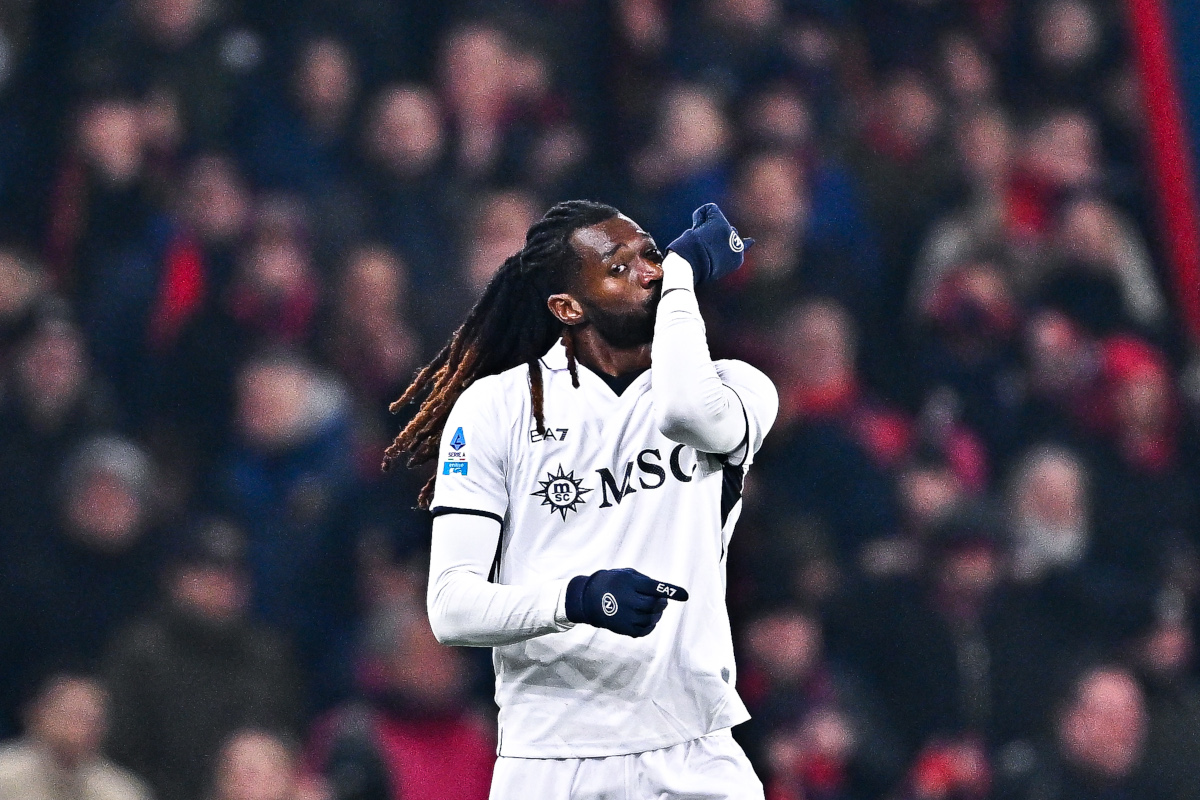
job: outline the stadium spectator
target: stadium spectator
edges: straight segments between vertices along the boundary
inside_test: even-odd
[[[47,679],[27,708],[25,736],[0,746],[0,798],[7,800],[57,800],[68,797],[84,800],[150,800],[150,790],[137,776],[113,764],[100,752],[106,729],[108,699],[103,686],[90,677],[67,673],[56,673]]]
[[[299,762],[297,752],[288,739],[264,729],[242,728],[230,735],[219,750],[211,782],[211,789],[202,796],[206,800],[318,800],[324,796],[319,787],[302,785],[298,771]]]
[[[182,535],[164,573],[165,600],[162,609],[119,632],[106,659],[107,682],[113,698],[109,747],[113,757],[147,779],[159,800],[203,800],[205,786],[222,741],[239,727],[255,725],[296,732],[300,721],[299,678],[286,645],[276,633],[247,619],[250,592],[241,533],[225,521],[213,519],[197,523]]]

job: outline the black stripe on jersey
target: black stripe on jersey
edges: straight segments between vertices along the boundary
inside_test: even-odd
[[[501,534],[498,538],[496,550],[488,576],[488,582],[494,582],[498,575],[503,539],[503,518],[494,513],[477,509],[439,506],[429,510],[431,515],[435,517],[452,514],[461,514],[484,517],[496,520],[501,524]]]
[[[486,517],[495,520],[503,526],[503,517],[492,512],[476,509],[456,507],[438,506],[429,510],[432,517],[437,517],[449,514],[461,514]]]
[[[721,503],[721,526],[724,527],[733,508],[741,499],[743,490],[745,470],[742,466],[736,466],[725,464],[722,471],[723,475]]]

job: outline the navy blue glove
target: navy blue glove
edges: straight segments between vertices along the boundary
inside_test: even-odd
[[[586,623],[632,637],[641,637],[650,633],[661,618],[669,600],[687,601],[689,595],[685,589],[653,579],[631,568],[598,571],[590,576],[577,576],[569,582],[566,595],[566,615],[569,620],[576,623]]]
[[[692,267],[696,285],[717,280],[737,270],[743,263],[744,251],[754,243],[753,239],[742,239],[725,217],[716,204],[709,203],[696,210],[692,215],[693,226],[673,241],[668,248],[687,260]]]

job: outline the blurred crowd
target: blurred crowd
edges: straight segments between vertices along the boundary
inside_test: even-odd
[[[781,390],[781,415],[749,477],[728,579],[744,696],[755,718],[737,731],[774,800],[1193,800],[1200,796],[1200,613],[1200,377],[1173,303],[1145,174],[1141,96],[1120,0],[37,0],[0,2],[0,736],[0,799],[308,800],[485,798],[495,746],[489,653],[438,646],[423,613],[429,519],[412,508],[423,474],[381,474],[381,451],[403,422],[386,408],[461,320],[488,279],[552,202],[579,196],[617,204],[664,244],[689,225],[693,208],[715,200],[756,244],[743,268],[703,297],[713,350],[763,366]]]

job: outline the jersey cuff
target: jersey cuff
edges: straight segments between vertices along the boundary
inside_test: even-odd
[[[503,517],[496,513],[479,509],[445,506],[437,506],[430,509],[430,513],[432,517],[437,517],[449,514],[462,514],[476,516],[480,516],[493,519],[503,526]]]
[[[668,252],[662,264],[663,274],[661,289],[663,295],[674,289],[685,289],[691,292],[694,288],[694,280],[693,269],[689,262],[681,256],[674,252]]]
[[[574,627],[576,623],[569,619],[566,612],[567,597],[571,580],[559,581],[556,606],[554,614],[554,623],[562,630],[566,630]]]

